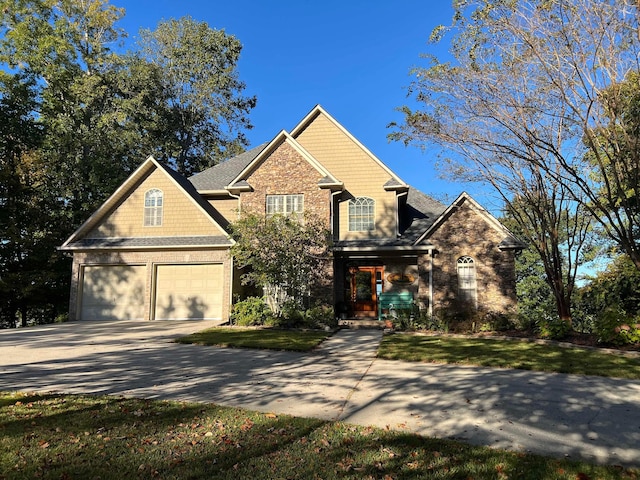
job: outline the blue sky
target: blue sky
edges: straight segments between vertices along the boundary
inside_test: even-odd
[[[435,156],[417,148],[387,141],[388,123],[403,120],[396,108],[411,101],[406,96],[411,79],[410,69],[421,63],[420,54],[434,48],[426,44],[429,34],[436,25],[449,23],[452,15],[451,2],[447,0],[401,0],[397,2],[374,0],[326,0],[321,2],[281,0],[277,2],[253,0],[111,0],[112,4],[126,9],[126,15],[120,24],[134,41],[140,28],[154,29],[159,21],[188,15],[237,37],[244,46],[239,66],[240,78],[247,84],[246,95],[257,95],[258,103],[250,116],[254,129],[247,133],[253,146],[270,140],[282,129],[289,131],[317,104],[321,105],[347,129],[406,182],[443,201],[452,201],[461,191],[466,190],[482,203],[487,203],[475,186],[452,183],[442,179],[434,169]]]

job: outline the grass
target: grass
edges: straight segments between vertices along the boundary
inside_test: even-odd
[[[330,332],[270,329],[250,329],[238,327],[228,328],[216,327],[176,339],[177,343],[211,345],[228,347],[251,348],[309,352],[332,334]]]
[[[597,466],[586,463],[503,451],[398,432],[311,419],[275,415],[205,404],[142,400],[101,396],[39,395],[0,393],[0,478],[4,480],[33,479],[133,479],[137,478],[180,479],[274,479],[279,478],[378,479],[627,479],[638,478],[640,470],[611,466]]]
[[[402,334],[385,335],[378,352],[378,357],[388,359],[410,361],[459,364],[564,373],[633,379],[640,379],[640,356],[627,356],[578,347],[565,347],[524,341],[465,337],[429,336]]]

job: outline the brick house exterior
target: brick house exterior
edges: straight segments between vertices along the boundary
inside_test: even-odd
[[[385,292],[409,292],[418,306],[429,313],[456,308],[462,302],[487,310],[510,312],[516,308],[514,263],[515,253],[523,245],[465,192],[447,207],[405,183],[321,107],[317,106],[290,132],[280,131],[273,140],[186,179],[150,157],[60,248],[73,254],[70,319],[114,318],[161,319],[206,318],[228,321],[231,302],[243,293],[229,250],[233,243],[227,226],[245,212],[267,213],[267,204],[289,205],[322,218],[333,235],[333,259],[326,272],[330,292],[311,292],[336,306],[336,313],[356,317],[376,317],[379,312],[378,297]]]

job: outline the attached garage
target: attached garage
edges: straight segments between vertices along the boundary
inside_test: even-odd
[[[203,264],[157,265],[155,271],[155,297],[153,318],[161,320],[208,319],[223,319],[223,305],[224,265],[219,263]]]
[[[111,320],[144,319],[145,309],[146,265],[87,265],[82,268],[82,289],[79,320]]]

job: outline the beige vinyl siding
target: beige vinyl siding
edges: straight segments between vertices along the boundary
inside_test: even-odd
[[[238,217],[239,208],[239,204],[238,199],[234,198],[226,198],[224,199],[209,199],[208,201],[227,221],[232,222],[236,221]]]
[[[82,278],[82,292],[79,319],[84,320],[143,320],[145,312],[146,265],[93,265],[83,267]]]
[[[297,136],[296,140],[328,170],[333,176],[344,182],[348,197],[368,197],[374,199],[376,216],[375,221],[376,230],[372,232],[349,232],[348,225],[348,200],[340,201],[339,212],[339,239],[350,239],[388,237],[396,235],[396,193],[383,190],[383,186],[392,177],[387,171],[353,140],[321,113]]]
[[[136,237],[178,236],[189,235],[219,235],[223,233],[199,207],[163,172],[156,169],[147,177],[108,215],[93,230],[87,234],[85,238]],[[163,191],[163,216],[161,226],[144,226],[144,193],[155,188]]]

